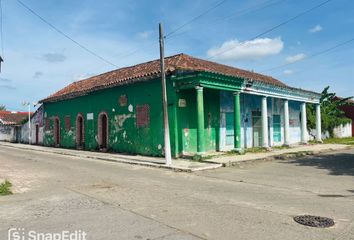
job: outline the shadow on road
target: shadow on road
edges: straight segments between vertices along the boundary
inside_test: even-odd
[[[325,169],[329,171],[329,174],[334,175],[345,175],[354,176],[354,153],[339,153],[334,155],[332,154],[316,156],[305,158],[294,160],[287,161],[286,163],[291,164],[295,164],[299,166],[312,166],[321,169]]]

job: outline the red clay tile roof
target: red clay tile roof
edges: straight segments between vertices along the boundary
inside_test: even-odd
[[[20,125],[24,120],[28,118],[28,112],[18,112],[4,111],[0,111],[0,123],[2,123],[4,125]]]
[[[350,98],[352,99],[349,99],[345,102],[351,105],[353,105],[354,103],[354,98]],[[342,100],[346,98],[342,97],[337,97],[336,95],[336,99],[338,100]]]
[[[56,101],[71,98],[85,94],[89,92],[112,87],[119,85],[136,82],[150,77],[160,75],[160,64],[159,60],[155,60],[129,67],[122,68],[83,80],[75,82],[69,85],[41,101],[44,102]],[[288,87],[284,83],[271,77],[225,65],[192,57],[185,54],[179,54],[165,58],[166,74],[170,73],[176,70],[185,70],[209,72],[259,81],[282,87]]]

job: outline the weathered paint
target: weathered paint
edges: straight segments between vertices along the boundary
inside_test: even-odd
[[[204,134],[204,106],[203,91],[203,87],[196,86],[196,93],[197,115],[197,153],[199,154],[204,153],[205,149]]]
[[[0,121],[0,141],[13,142],[17,142],[18,140],[18,131],[20,131],[20,127],[16,126],[7,125],[3,125]]]
[[[249,148],[259,143],[254,139],[253,119],[260,119],[262,96],[257,91],[265,90],[269,92],[271,88],[254,84],[259,87],[251,90],[252,94],[246,93],[245,80],[213,73],[187,72],[178,72],[167,79],[168,102],[172,156],[177,157],[181,154],[193,154],[202,152]],[[84,96],[53,103],[45,103],[45,119],[50,128],[44,130],[44,144],[54,146],[54,118],[58,117],[60,121],[60,147],[77,148],[76,119],[79,113],[84,117],[84,150],[99,150],[99,142],[98,117],[101,112],[107,114],[108,122],[108,150],[110,151],[157,156],[164,156],[163,126],[161,92],[160,80],[158,79],[97,91]],[[269,138],[268,140],[271,146],[283,145],[284,141],[284,109],[283,100],[267,95],[267,114]],[[300,102],[289,101],[290,144],[300,142]],[[137,109],[144,109],[144,116],[143,122],[137,121],[138,116]],[[275,89],[275,95],[282,93],[283,89]],[[232,94],[239,91],[243,93],[233,96]],[[196,86],[202,87],[202,91],[196,90]],[[234,102],[241,102],[234,106]],[[150,112],[146,117],[146,111]],[[304,99],[308,100],[307,94]],[[230,136],[226,137],[227,131]],[[294,97],[299,98],[298,94]]]
[[[241,115],[240,96],[240,92],[236,92],[232,95],[234,95],[234,146],[235,150],[240,151],[241,149]]]
[[[54,146],[53,119],[57,116],[60,120],[60,146],[67,148],[76,148],[76,118],[79,113],[84,116],[85,140],[84,150],[99,150],[98,141],[98,117],[101,112],[107,112],[109,133],[108,145],[109,151],[121,152],[159,156],[163,155],[163,147],[164,143],[163,138],[162,112],[161,89],[159,78],[148,82],[112,88],[95,92],[88,95],[53,103],[45,103],[45,113],[46,117],[50,122],[50,128],[45,130],[44,144]],[[147,105],[149,106],[149,125],[145,127],[137,127],[136,120],[136,106]],[[175,116],[174,111],[175,93],[172,87],[172,83],[169,81],[168,89],[169,91],[168,98],[171,130],[175,128],[173,120]],[[127,104],[120,104],[119,99],[124,94],[127,98]],[[65,121],[66,116],[70,118],[70,127],[66,126]],[[172,145],[175,134],[171,131]]]
[[[253,125],[252,112],[260,112],[262,99],[261,96],[241,93],[240,97],[241,107],[241,148],[250,148],[255,146],[253,132]],[[276,98],[268,97],[267,102],[269,141],[270,146],[280,146],[284,144],[284,100]],[[234,102],[232,92],[225,91],[221,91],[220,96],[220,150],[231,150],[234,146],[234,142],[233,137],[231,142],[227,143],[226,138],[227,133],[226,124],[226,114],[234,112]],[[292,101],[288,101],[289,109],[289,126],[290,130],[289,143],[292,144],[299,143],[301,140],[300,115],[300,102]],[[278,127],[279,122],[280,124],[280,136],[278,136],[277,130],[274,132],[274,126]],[[276,121],[280,118],[280,122]]]
[[[187,89],[181,90],[177,93],[178,99],[182,99],[187,104],[184,106],[177,106],[178,124],[178,140],[179,144],[180,152],[184,154],[193,153],[197,153],[197,116],[196,93],[196,89]],[[205,147],[204,151],[214,151],[218,150],[219,132],[219,118],[220,108],[219,104],[220,100],[219,94],[219,90],[215,90],[204,88],[202,93],[206,96],[204,99],[204,147]]]
[[[31,144],[37,144],[36,140],[37,137],[36,128],[38,128],[38,143],[39,145],[43,144],[44,129],[43,118],[43,105],[41,105],[31,117]],[[19,141],[23,143],[28,143],[29,139],[28,137],[29,135],[29,130],[28,121],[21,126],[20,130],[21,132]]]

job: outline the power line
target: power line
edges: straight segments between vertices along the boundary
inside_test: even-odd
[[[270,0],[263,2],[247,8],[245,8],[235,12],[231,15],[224,17],[222,17],[212,21],[210,21],[200,26],[202,27],[208,25],[222,23],[220,22],[226,21],[232,18],[238,17],[252,13],[258,11],[262,10],[271,6],[274,5],[278,4],[284,1],[285,0],[279,0],[275,1],[273,0]],[[190,30],[188,29],[180,33],[174,34],[172,34],[174,35],[167,38],[169,39],[174,38],[179,36],[184,35]]]
[[[97,58],[110,65],[115,67],[119,67],[117,65],[104,58],[101,56],[80,43],[65,33],[49,22],[41,16],[28,6],[21,1],[22,0],[17,0],[18,3],[33,14],[37,17],[42,21],[52,28],[57,32],[74,43],[81,48]]]
[[[176,28],[167,34],[165,36],[166,41],[172,37],[170,36],[175,36],[176,31],[177,32],[194,21],[205,15],[211,11],[215,9],[221,5],[228,0],[224,0],[211,7],[197,16],[195,17],[194,17],[180,26]],[[152,43],[145,46],[146,47],[141,47],[133,49],[128,53],[124,54],[121,54],[117,57],[128,57],[135,54],[140,51],[155,44],[156,43]]]
[[[209,24],[211,24],[227,20],[237,17],[249,14],[250,13],[262,10],[274,5],[275,5],[285,1],[283,0],[269,0],[258,4],[239,10],[228,16],[222,17],[208,23]]]
[[[198,15],[194,17],[180,26],[176,28],[167,34],[166,33],[165,38],[169,37],[175,33],[176,32],[188,25],[194,21],[205,15],[211,11],[217,8],[229,0],[222,0],[215,5]]]
[[[324,54],[336,49],[340,47],[348,44],[352,42],[354,42],[354,38],[352,38],[348,40],[335,45],[329,48],[325,49],[321,51],[308,56],[300,60],[293,62],[284,64],[274,67],[261,71],[262,72],[268,72],[273,71],[277,69],[282,68],[286,66],[292,65],[302,61],[310,59]]]
[[[330,2],[334,0],[327,0],[317,5],[298,14],[272,27],[259,34],[248,40],[241,43],[239,44],[241,45],[246,43],[245,42],[254,40],[266,34],[271,32],[280,27],[290,22],[295,20],[300,17],[316,9],[317,9]],[[220,52],[208,58],[209,59],[211,59],[224,53],[232,50],[239,46],[239,45],[237,46],[235,46]]]

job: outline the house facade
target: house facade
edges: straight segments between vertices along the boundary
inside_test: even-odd
[[[346,124],[348,125],[346,126],[342,126],[342,128],[348,127],[350,125],[351,129],[351,136],[354,136],[354,101],[352,100],[348,100],[348,103],[345,105],[340,107],[340,108],[344,113],[346,117],[352,120],[351,124]],[[342,130],[346,132],[348,131]],[[348,134],[347,134],[345,135],[350,135]]]
[[[42,145],[43,143],[43,128],[44,130],[43,123],[43,105],[41,105],[32,115],[30,121],[30,128],[27,120],[21,127],[20,130],[21,131],[20,140],[21,143],[29,143],[36,145]]]
[[[15,142],[19,142],[21,138],[21,127],[23,122],[27,119],[28,119],[28,112],[24,112],[4,111],[0,111],[0,141]]]
[[[308,142],[306,116],[306,104],[317,104],[317,128],[320,133],[321,123],[319,99],[320,94],[290,87],[278,80],[271,77],[196,58],[183,54],[165,58],[167,84],[168,108],[172,156],[202,154],[212,151],[223,151],[234,150],[241,151],[245,148],[258,147],[268,147]],[[44,123],[43,144],[49,146],[130,153],[157,156],[164,155],[162,96],[159,60],[149,62],[116,70],[73,83],[43,100],[43,113]],[[321,142],[321,133],[315,139]]]

